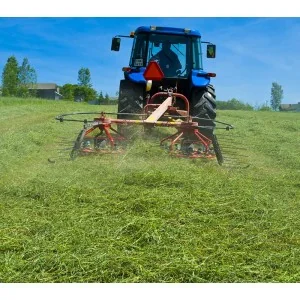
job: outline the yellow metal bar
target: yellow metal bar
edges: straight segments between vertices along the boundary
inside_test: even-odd
[[[172,97],[170,96],[148,117],[145,121],[145,123],[152,123],[157,122],[160,117],[166,112],[169,106],[171,106],[172,102]]]
[[[131,124],[142,125],[146,123],[146,120],[134,120],[112,119],[111,122],[111,124]],[[168,127],[168,126],[172,127],[174,125],[180,125],[183,123],[180,121],[156,121],[155,124],[157,126]],[[190,123],[190,126],[194,126],[194,124]],[[147,124],[151,124],[149,121]]]

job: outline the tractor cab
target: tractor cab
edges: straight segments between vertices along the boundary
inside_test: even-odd
[[[194,37],[183,36],[154,33],[146,34],[148,33],[139,33],[135,38],[129,65],[134,68],[139,67],[146,67],[150,61],[157,61],[161,68],[166,78],[171,78],[176,77],[187,78],[192,69],[202,69],[202,62],[200,52],[200,38]]]
[[[203,70],[201,46],[201,37],[199,32],[194,30],[152,26],[148,27],[138,27],[137,30],[128,37],[134,38],[129,64],[129,68],[126,70],[128,74],[132,73],[143,72],[150,61],[157,61],[163,71],[165,78],[188,78],[192,70]],[[215,46],[210,43],[207,46],[207,58],[215,58]],[[113,38],[111,50],[115,51],[119,51],[120,45],[120,36]],[[129,76],[129,79],[135,81],[135,76]]]

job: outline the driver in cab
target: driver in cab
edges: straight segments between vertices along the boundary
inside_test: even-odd
[[[178,76],[178,72],[182,67],[177,55],[171,50],[171,43],[166,41],[162,43],[162,49],[149,60],[152,61],[157,61],[161,68],[166,78],[167,77],[176,77]]]

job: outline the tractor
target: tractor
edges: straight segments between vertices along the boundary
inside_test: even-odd
[[[123,67],[124,77],[120,82],[118,104],[118,118],[132,118],[132,114],[136,114],[141,113],[146,104],[147,99],[159,91],[170,88],[176,88],[176,92],[185,96],[189,101],[189,114],[195,118],[199,118],[200,132],[209,138],[213,137],[214,121],[216,117],[216,99],[215,90],[212,84],[210,84],[210,78],[216,76],[216,74],[203,71],[202,52],[201,44],[207,44],[206,53],[206,58],[215,58],[216,52],[216,46],[209,42],[202,41],[200,33],[194,30],[179,28],[151,26],[143,26],[138,28],[128,36],[118,35],[112,38],[111,51],[120,51],[121,37],[132,38],[133,42],[131,54],[128,67]],[[180,69],[172,71],[172,56],[167,54],[164,61],[156,60],[165,76],[160,80],[146,80],[144,74],[147,66],[158,53],[162,51],[165,43],[168,43],[171,51],[176,54],[180,63]],[[180,108],[185,105],[179,98],[175,104]]]

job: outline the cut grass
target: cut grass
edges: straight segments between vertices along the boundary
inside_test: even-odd
[[[64,150],[66,141],[73,141],[81,128],[82,124],[70,122],[61,123],[53,119],[58,114],[76,111],[115,110],[114,106],[100,107],[74,103],[38,100],[0,99],[0,120],[1,133],[0,146],[0,282],[300,282],[300,222],[299,203],[300,197],[299,114],[290,113],[226,111],[219,111],[219,119],[236,125],[232,132],[217,131],[224,155],[239,158],[235,164],[221,167],[214,161],[207,162],[173,158],[158,146],[158,140],[154,138],[136,138],[124,154],[80,157],[74,161],[68,160],[69,150]],[[246,169],[238,168],[239,165],[251,165]],[[237,148],[236,153],[231,154],[233,148]],[[49,163],[48,158],[56,162]]]

